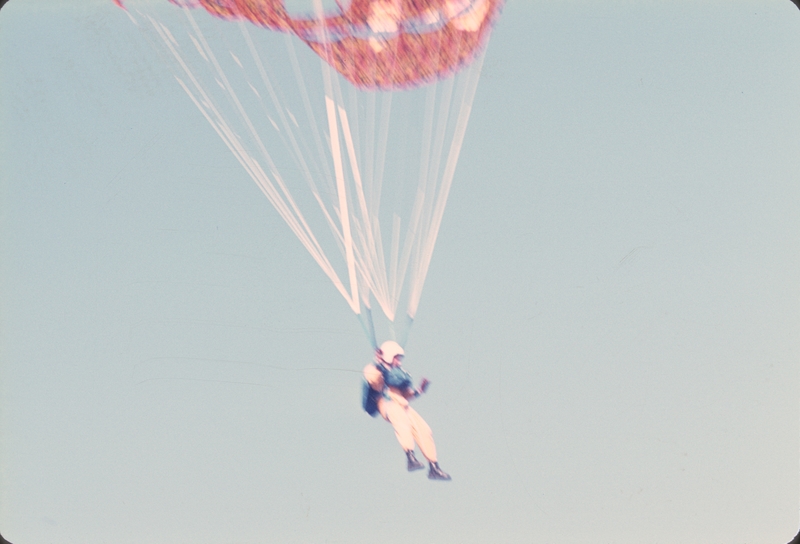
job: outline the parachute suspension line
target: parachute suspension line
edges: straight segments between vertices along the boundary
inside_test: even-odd
[[[359,164],[363,165],[364,155],[360,131],[361,123],[359,107],[358,94],[355,89],[355,87],[351,87],[349,94],[349,104],[350,118],[352,122],[351,126],[353,130],[353,140],[356,144],[355,150],[357,159]]]
[[[399,264],[400,268],[398,275],[400,279],[396,296],[399,297],[402,290],[412,249],[416,248],[415,242],[422,239],[422,231],[420,225],[429,176],[428,171],[431,158],[431,143],[433,136],[433,121],[436,104],[436,97],[440,82],[435,78],[433,83],[429,85],[425,97],[425,113],[423,119],[422,136],[420,152],[420,160],[419,179],[403,248],[403,253]],[[436,43],[435,63],[438,64],[441,56],[443,40],[440,36]]]
[[[420,228],[420,220],[425,202],[428,179],[428,171],[430,160],[434,113],[438,84],[438,82],[431,85],[426,91],[426,102],[421,143],[421,151],[419,180],[410,219],[405,237],[403,251],[399,264],[398,276],[400,280],[396,286],[395,298],[399,298],[402,289],[412,250],[416,247],[415,242],[422,239],[422,234]]]
[[[459,77],[452,77],[446,81],[440,102],[432,164],[428,175],[435,181],[427,187],[425,209],[422,222],[423,226],[420,230],[420,240],[416,248],[408,310],[409,314],[413,317],[417,309],[422,290],[429,266],[430,258],[429,252],[432,252],[441,219],[436,219],[439,202],[443,211],[452,178],[448,181],[445,171],[440,174],[440,166],[444,148],[445,136],[449,131],[451,111],[454,94],[463,96],[464,87],[461,83],[464,79],[463,74]],[[450,144],[451,150],[457,138],[455,130],[451,135]],[[457,78],[459,91],[454,93]],[[459,44],[459,56],[463,42]],[[460,149],[460,143],[456,146]]]
[[[206,60],[211,63],[220,79],[217,80],[221,85],[243,121],[246,125],[252,137],[257,144],[262,154],[270,166],[272,173],[285,195],[289,196],[288,191],[278,178],[279,178],[277,170],[259,135],[229,82],[227,77],[217,60],[206,40],[204,35],[196,23],[189,8],[184,8],[185,14],[197,36],[205,54],[203,55]]]
[[[387,288],[385,274],[382,267],[376,266],[375,241],[369,226],[369,215],[361,177],[350,127],[346,111],[339,105],[339,113],[349,158],[362,221],[353,221],[357,228],[364,248],[362,257],[365,261],[365,267],[373,279],[373,290],[380,306],[389,319],[393,319],[395,311]]]
[[[421,297],[467,127],[484,57],[481,53],[471,69],[463,69],[470,61],[475,41],[457,25],[476,26],[482,19],[480,12],[468,21],[452,23],[460,32],[433,33],[425,42],[426,58],[412,75],[402,71],[406,57],[392,49],[404,42],[378,43],[391,47],[373,60],[369,49],[331,46],[329,32],[344,32],[331,17],[324,17],[321,0],[313,0],[320,26],[312,24],[308,35],[290,27],[282,27],[300,95],[286,96],[272,71],[270,52],[250,34],[240,15],[238,24],[254,65],[245,65],[230,51],[243,73],[225,64],[227,57],[219,52],[219,62],[189,11],[197,2],[180,2],[192,26],[187,36],[210,69],[204,72],[185,35],[177,35],[180,44],[165,26],[146,15],[184,73],[173,67],[173,73],[185,92],[357,315],[372,345],[377,345],[371,307],[375,301],[390,320],[391,336],[405,345]],[[303,175],[346,262],[349,287],[337,260],[333,267],[299,208],[307,202],[294,200],[287,183]],[[403,131],[418,123],[422,129],[418,186],[411,202],[400,200],[380,204],[385,182],[387,199],[395,199],[389,181],[404,175],[410,155],[405,148],[412,142]],[[305,59],[295,51],[294,35],[307,43],[321,57],[325,86],[325,115],[319,102],[308,99],[315,82],[299,68]],[[424,118],[397,114],[407,98],[415,98],[426,91]],[[283,177],[285,159],[293,160],[301,172]],[[365,53],[357,65],[333,54]],[[285,154],[270,155],[272,138],[285,146]],[[426,90],[409,91],[405,88],[421,82],[419,75],[425,77]],[[357,81],[368,82],[371,75],[374,90],[364,91]],[[408,305],[404,320],[398,313],[401,298]],[[410,204],[411,215],[391,213]],[[263,112],[244,111],[248,100]],[[379,88],[396,84],[397,95]],[[471,5],[458,11],[458,18],[476,7]],[[479,8],[496,0],[476,0]],[[308,121],[304,124],[299,111],[304,107]],[[265,0],[281,7],[286,0]],[[355,84],[350,87],[337,72]],[[252,101],[247,84],[258,99]],[[272,133],[266,119],[275,127],[277,134]],[[259,76],[244,68],[257,68]]]
[[[396,302],[392,301],[386,281],[385,269],[377,254],[375,238],[371,225],[371,219],[363,186],[363,182],[357,158],[355,145],[353,141],[351,125],[348,119],[347,113],[343,107],[337,106],[350,162],[353,181],[356,191],[356,197],[361,219],[354,213],[349,215],[358,240],[357,249],[360,245],[361,251],[355,251],[357,264],[359,264],[359,270],[363,272],[363,281],[368,284],[370,290],[375,296],[383,311],[390,320],[394,318],[396,307]]]
[[[367,203],[366,211],[362,212],[364,228],[371,240],[369,256],[373,263],[373,267],[382,268],[384,264],[378,259],[379,253],[378,246],[381,242],[380,228],[378,222],[376,197],[375,192],[376,166],[377,152],[376,115],[378,92],[370,91],[366,93],[365,118],[365,167],[364,171],[365,199]],[[372,82],[376,80],[377,63],[370,66]],[[354,88],[352,96],[357,96],[358,92]]]
[[[370,210],[374,217],[378,216],[382,191],[382,186],[385,169],[386,155],[392,107],[393,92],[386,92],[381,94],[381,107],[380,120],[378,124],[379,133],[378,136],[378,146],[376,150],[376,160],[375,171],[373,179],[373,186],[374,190]]]
[[[339,204],[339,216],[342,227],[342,232],[344,240],[344,246],[351,291],[350,306],[356,314],[360,314],[358,291],[358,282],[356,276],[350,220],[348,209],[348,201],[345,183],[339,137],[339,131],[336,116],[336,112],[333,101],[330,97],[326,96],[326,102],[331,142],[331,151],[334,163]]]
[[[357,315],[358,320],[373,349],[377,349],[378,347],[372,315],[371,309],[367,306],[362,314]]]
[[[424,245],[431,227],[435,197],[439,186],[439,174],[442,154],[446,137],[455,81],[455,76],[443,82],[437,89],[432,89],[431,101],[426,106],[426,115],[431,115],[425,120],[430,127],[430,150],[425,152],[429,158],[421,168],[420,190],[421,194],[419,225],[417,229],[417,242],[414,247],[414,252],[410,283],[409,308],[411,308],[413,299],[421,297],[423,268]],[[435,117],[435,136],[432,124]],[[439,95],[437,100],[436,95],[437,91]],[[426,125],[425,132],[429,130]],[[424,165],[427,170],[422,170]]]
[[[397,275],[400,279],[396,287],[395,298],[399,298],[405,280],[412,249],[416,247],[415,242],[422,239],[422,232],[420,226],[420,220],[425,202],[425,197],[429,180],[428,170],[431,157],[431,146],[434,112],[436,104],[436,96],[439,86],[439,81],[435,79],[427,88],[425,100],[425,113],[423,119],[422,136],[420,152],[420,162],[419,179],[403,247],[403,252],[398,264],[399,268]],[[436,44],[436,52],[433,58],[437,65],[441,56],[443,39],[439,37]]]
[[[400,330],[399,334],[396,333],[396,340],[401,346],[405,346],[407,342],[410,331],[414,321],[412,317],[406,314],[405,319],[405,324]]]
[[[398,259],[401,219],[396,213],[393,216],[390,261],[389,267],[390,283],[388,287],[391,294],[386,294],[391,297],[392,305],[392,313],[389,317],[392,322],[395,316],[397,303],[396,297],[398,280]]]
[[[376,129],[376,97],[377,93],[373,92],[368,92],[366,102],[366,127],[365,143],[366,151],[365,178],[367,185],[371,187],[374,178],[375,162],[376,139],[375,135]]]
[[[369,271],[370,277],[363,279],[370,284],[372,291],[385,314],[391,319],[394,313],[394,309],[389,298],[385,266],[378,258],[379,251],[375,244],[376,237],[375,232],[370,228],[371,224],[357,155],[352,135],[352,125],[348,119],[347,113],[343,106],[345,102],[339,78],[335,75],[330,65],[324,62],[323,67],[326,89],[335,98],[350,161],[352,178],[356,189],[361,214],[361,222],[355,212],[351,216],[351,220],[362,250],[358,253],[364,262],[362,268]]]
[[[368,197],[358,163],[358,158],[346,112],[343,107],[345,103],[339,80],[332,73],[332,66],[322,58],[321,64],[327,97],[337,106],[348,151],[361,221],[356,214],[350,216],[360,250],[354,247],[354,253],[360,262],[358,268],[363,274],[363,282],[367,284],[387,317],[393,319],[397,304],[392,302],[388,284],[379,219],[379,213],[382,181],[384,173],[386,152],[388,145],[389,119],[391,111],[391,93],[384,94],[382,103],[381,129],[379,133],[377,149],[372,153],[368,153],[368,176],[365,183],[370,188]],[[324,36],[326,28],[322,21],[324,16],[321,0],[314,0],[314,8]],[[374,93],[368,93],[371,98],[367,115],[374,119]],[[368,129],[370,136],[374,135],[374,123]],[[372,149],[376,138],[372,137],[369,144]],[[357,120],[358,108],[354,111]],[[335,166],[338,159],[334,157]]]
[[[380,261],[382,265],[383,275],[382,279],[387,291],[387,298],[391,298],[391,312],[386,314],[392,324],[395,320],[399,294],[396,289],[398,284],[397,273],[398,253],[399,249],[400,217],[395,213],[392,218],[391,241],[389,251],[389,258],[388,277],[385,257],[382,244],[383,237],[378,223],[380,198],[382,193],[389,133],[391,108],[394,92],[390,91],[383,94],[384,106],[381,119],[381,134],[378,152],[378,167],[377,176],[375,180],[374,215],[376,235],[381,244],[378,248]],[[398,65],[397,51],[392,49],[389,69],[390,81],[394,81]],[[375,66],[377,71],[377,62]]]
[[[363,257],[362,253],[358,248],[360,247],[354,245],[354,249],[356,260],[357,275],[359,282],[359,293],[364,307],[371,309],[371,294],[376,290],[374,286],[372,276],[370,270],[366,268],[369,265],[368,260]],[[365,243],[363,237],[363,232],[358,231],[360,245],[364,247]]]
[[[371,253],[371,257],[377,266],[381,266],[378,256],[378,244],[380,244],[380,229],[377,221],[375,201],[375,185],[377,150],[377,141],[378,137],[377,130],[378,92],[366,92],[366,124],[365,145],[366,149],[365,189],[365,197],[367,201],[367,209],[364,220],[364,228],[369,232],[373,242]],[[372,66],[374,80],[374,72],[376,67]]]
[[[381,289],[375,284],[375,280],[381,276],[375,271],[374,243],[370,244],[365,237],[365,233],[371,233],[371,229],[365,228],[358,223],[356,216],[350,215],[352,226],[358,241],[358,245],[351,242],[357,275],[357,280],[366,289],[362,289],[362,299],[369,308],[369,292],[375,293],[378,297]],[[332,75],[332,67],[321,58],[320,62],[327,98],[336,97],[341,104],[342,100],[341,90],[336,79]],[[347,251],[344,237],[333,224],[333,220],[326,214],[329,223],[335,235],[337,241],[343,254],[347,255]],[[346,114],[343,115],[343,107],[339,111],[346,137],[349,124],[345,125],[346,121]],[[316,0],[315,5],[318,16],[322,18],[321,4]],[[301,73],[299,66],[295,64],[296,73],[299,79]],[[323,34],[326,28],[320,23]],[[358,173],[358,167],[354,166],[353,171]],[[369,216],[364,222],[369,226]],[[310,109],[310,105],[307,104],[306,108]]]
[[[290,36],[286,34],[285,41],[298,87],[300,91],[307,117],[312,129],[317,150],[317,155],[324,158],[327,154],[322,143],[321,132],[312,108],[302,71],[299,64],[293,42]],[[344,236],[329,212],[318,190],[312,184],[312,193],[320,208],[334,237],[342,252],[346,255]],[[321,160],[330,194],[335,192],[335,183],[326,160]],[[329,69],[324,61],[322,61],[323,70]],[[364,275],[362,268],[357,260],[356,264]],[[367,281],[368,277],[363,279]]]
[[[369,215],[371,219],[371,226],[375,243],[375,257],[381,272],[382,283],[387,285],[385,266],[385,259],[383,247],[383,238],[381,230],[379,214],[383,180],[385,168],[386,154],[388,144],[389,122],[391,114],[392,100],[392,93],[387,93],[382,96],[381,120],[379,127],[378,146],[376,150],[376,164],[375,173],[371,185],[371,200],[369,208]]]
[[[298,87],[300,91],[307,117],[312,128],[312,131],[317,149],[317,155],[320,157],[326,157],[325,149],[322,143],[321,132],[312,108],[306,85],[302,73],[291,36],[287,34],[284,38]],[[322,165],[326,180],[331,188],[333,185],[333,176],[328,167],[327,161],[322,160]]]
[[[400,280],[396,286],[395,296],[398,300],[402,290],[412,250],[415,246],[415,242],[422,239],[422,233],[420,229],[420,220],[423,210],[429,177],[429,168],[431,156],[431,146],[433,130],[433,123],[438,87],[438,80],[434,80],[427,90],[426,95],[426,101],[420,152],[420,163],[419,180],[411,215],[405,237],[403,250],[399,265],[398,276]],[[438,64],[441,55],[442,41],[441,37],[437,43],[435,61]]]
[[[272,101],[273,106],[278,115],[284,130],[288,135],[295,162],[299,167],[310,187],[313,194],[317,195],[318,191],[315,184],[308,164],[303,153],[299,147],[295,133],[296,133],[289,122],[275,90],[268,76],[265,68],[260,56],[244,23],[240,21],[239,26],[242,34],[247,44],[252,57],[256,65],[263,84],[267,91]],[[301,134],[299,134],[301,141],[307,150],[308,147],[303,139]],[[260,96],[257,94],[263,108],[266,109]]]
[[[258,133],[230,84],[224,72],[218,63],[202,32],[198,26],[188,7],[183,9],[193,29],[199,38],[207,57],[212,64],[223,83],[223,87],[232,101],[242,120],[246,125],[253,139],[256,143],[263,156],[270,166],[274,179],[284,196],[284,202],[288,202],[292,209],[296,218],[301,224],[308,238],[313,244],[320,255],[325,255],[322,250],[287,188],[271,157],[267,151]]]
[[[339,139],[339,124],[337,120],[337,103],[343,104],[341,91],[337,80],[333,78],[331,66],[321,58],[329,132],[331,156],[333,160],[336,180],[336,192],[338,196],[338,215],[342,226],[341,243],[347,265],[351,291],[350,306],[357,315],[360,311],[359,283],[365,284],[368,289],[372,286],[369,263],[365,261],[363,253],[353,244],[352,226],[363,246],[363,236],[356,217],[349,214],[350,198],[346,188],[341,147]],[[360,180],[357,162],[345,110],[339,104],[338,111],[347,147],[354,178]],[[314,0],[314,8],[325,40],[327,31],[323,21],[324,13],[320,0]],[[365,299],[368,308],[368,290]],[[338,234],[338,229],[334,229],[334,234]],[[331,219],[326,212],[326,218]]]
[[[428,267],[426,261],[427,245],[435,226],[435,202],[438,200],[445,183],[444,176],[440,172],[446,135],[450,135],[451,146],[455,135],[449,130],[452,110],[452,104],[457,80],[461,81],[461,77],[453,76],[444,83],[439,103],[435,138],[433,146],[432,158],[427,175],[429,181],[425,187],[425,204],[419,231],[419,241],[415,248],[414,263],[412,270],[411,285],[408,306],[409,315],[414,316],[422,290]]]
[[[340,232],[323,201],[294,138],[294,132],[288,122],[281,106],[267,76],[260,58],[244,25],[240,23],[253,56],[259,68],[264,84],[270,93],[275,107],[279,112],[285,129],[290,135],[296,157],[296,161],[306,175],[306,179],[316,201],[327,221],[329,226],[337,241],[341,244],[344,254],[347,255],[345,235]],[[313,129],[314,136],[319,148],[321,146],[321,141],[317,124],[311,108],[306,86],[295,55],[291,41],[287,41],[287,46],[291,51],[296,80],[301,92],[308,117]],[[351,299],[347,300],[352,308],[357,307],[357,296],[353,297],[351,293]],[[351,282],[351,289],[352,293],[358,293],[358,284]],[[330,172],[327,166],[327,162],[323,162],[326,174],[330,177]]]
[[[360,137],[360,115],[358,103],[358,94],[352,86],[348,95],[348,108],[344,107],[344,96],[340,108],[340,116],[346,140],[350,162],[358,200],[358,220],[354,211],[354,225],[358,230],[359,244],[363,248],[362,252],[365,268],[369,269],[371,275],[375,276],[374,243],[371,231],[367,228],[369,221],[366,215],[366,200],[364,188],[364,173],[363,169],[364,151]],[[366,284],[369,280],[365,277],[361,280]],[[369,299],[370,288],[366,293],[366,298]]]
[[[372,315],[371,308],[367,306],[366,311],[368,320],[369,330],[369,338],[371,342],[373,349],[377,349],[378,348]]]
[[[177,49],[178,44],[166,26],[147,16],[157,33],[188,78],[200,98],[198,98],[181,78],[175,76],[178,82],[201,113],[220,137],[245,170],[256,183],[303,245],[344,297],[348,299],[348,295],[337,275],[302,218],[292,215],[292,209],[297,210],[296,206],[288,206],[260,166],[249,154],[203,87],[185,61]],[[198,46],[198,51],[208,63],[208,57]]]
[[[456,166],[464,139],[485,55],[483,52],[474,62],[467,74],[464,93],[461,103],[456,127],[442,179],[442,186],[438,196],[430,230],[425,244],[421,270],[418,279],[418,286],[414,291],[409,302],[408,315],[413,318],[417,310],[420,296],[442,220],[445,207],[454,176]]]

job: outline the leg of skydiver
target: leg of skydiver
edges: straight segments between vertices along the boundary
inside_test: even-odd
[[[411,428],[412,435],[414,440],[419,447],[424,457],[430,462],[435,463],[437,459],[436,447],[432,436],[432,432],[430,427],[424,420],[414,409],[409,406],[406,411]]]
[[[444,472],[439,466],[437,462],[431,462],[428,477],[429,479],[442,480],[451,480],[450,475]]]
[[[433,440],[431,429],[421,416],[412,407],[407,407],[406,410],[411,427],[413,437],[425,457],[429,461],[430,467],[428,479],[445,480],[451,480],[450,475],[444,472],[439,466],[437,460],[435,444]]]
[[[414,451],[415,445],[411,423],[404,407],[393,401],[389,401],[383,400],[380,407],[382,415],[392,424],[398,441],[405,452],[407,457],[407,470],[412,471],[424,468],[424,465],[418,461],[414,455]]]
[[[409,472],[425,468],[423,463],[422,463],[416,458],[413,450],[405,451],[407,458],[407,469]]]

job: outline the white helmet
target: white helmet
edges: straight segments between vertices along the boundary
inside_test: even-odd
[[[397,342],[389,340],[380,345],[381,357],[384,362],[391,364],[395,356],[400,356],[404,355],[404,350]]]

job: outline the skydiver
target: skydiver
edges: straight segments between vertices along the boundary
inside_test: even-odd
[[[426,391],[429,381],[423,377],[418,388],[413,388],[412,377],[400,366],[405,350],[394,341],[386,341],[375,351],[375,361],[364,368],[365,385],[364,398],[364,409],[373,416],[378,413],[393,426],[396,436],[407,457],[407,468],[409,472],[424,468],[423,464],[414,455],[415,445],[419,445],[420,450],[429,463],[428,478],[436,480],[451,480],[450,476],[439,467],[431,429],[419,414],[409,406],[409,400],[417,397]]]

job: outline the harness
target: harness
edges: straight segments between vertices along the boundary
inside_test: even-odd
[[[412,386],[412,378],[404,369],[397,367],[388,368],[384,365],[378,363],[375,367],[381,372],[384,382],[384,388],[381,392],[373,389],[366,380],[363,380],[362,391],[362,407],[370,416],[375,417],[379,413],[378,406],[378,399],[382,397],[388,400],[391,399],[386,392],[386,388],[391,387],[399,389],[404,389]]]

